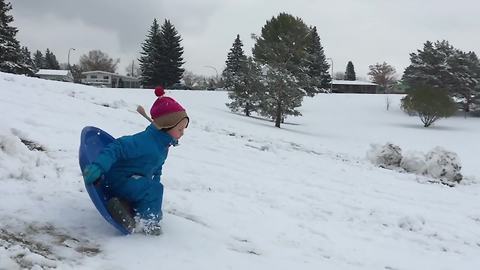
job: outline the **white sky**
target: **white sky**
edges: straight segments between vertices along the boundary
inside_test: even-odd
[[[185,68],[198,74],[215,75],[215,68],[220,73],[223,68],[226,57],[236,35],[240,34],[246,54],[250,55],[253,42],[250,37],[252,33],[259,34],[266,21],[283,12],[302,18],[306,24],[317,27],[327,57],[333,58],[335,72],[344,71],[349,60],[353,61],[358,76],[366,77],[368,65],[385,61],[395,67],[399,76],[409,63],[409,54],[421,48],[426,40],[448,39],[453,46],[463,50],[480,52],[480,19],[477,14],[480,4],[473,0],[446,1],[442,0],[404,1],[374,0],[357,1],[353,0],[327,1],[323,0],[274,0],[256,1],[252,0],[238,1],[229,0],[179,1],[138,0],[134,1],[98,0],[76,1],[72,0],[10,0],[13,6],[14,24],[19,30],[18,39],[32,51],[40,49],[43,53],[47,47],[54,52],[60,62],[67,62],[68,51],[71,47],[77,49],[71,53],[70,62],[75,64],[81,55],[93,49],[100,49],[114,58],[121,58],[118,73],[125,73],[125,67],[139,55],[141,45],[155,17],[162,23],[169,18],[183,38]]]

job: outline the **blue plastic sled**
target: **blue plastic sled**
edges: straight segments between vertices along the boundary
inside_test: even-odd
[[[85,167],[94,161],[104,147],[115,140],[111,135],[100,129],[92,126],[86,126],[81,133],[81,139],[79,151],[79,161],[81,170],[83,171]],[[107,210],[107,202],[110,198],[106,194],[101,186],[93,184],[85,184],[86,189],[95,206],[104,219],[112,225],[123,234],[130,234],[130,232],[120,224],[115,221]]]

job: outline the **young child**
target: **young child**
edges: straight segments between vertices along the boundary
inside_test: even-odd
[[[157,87],[154,92],[158,98],[151,107],[150,114],[153,120],[146,130],[133,135],[120,137],[104,148],[94,162],[86,167],[83,173],[85,183],[93,183],[99,179],[104,190],[111,198],[108,203],[108,208],[114,219],[131,232],[139,222],[143,225],[143,230],[148,234],[161,234],[159,222],[162,218],[162,210],[163,186],[160,181],[163,165],[167,157],[169,147],[177,145],[189,123],[189,118],[184,108],[172,98],[164,96],[164,87]],[[130,207],[136,220],[130,215]],[[125,207],[121,202],[126,202],[129,207]]]

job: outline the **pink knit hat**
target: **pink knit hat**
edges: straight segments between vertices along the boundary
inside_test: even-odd
[[[159,86],[155,88],[155,94],[158,98],[157,99],[152,106],[150,112],[151,117],[155,123],[158,128],[171,128],[177,125],[181,121],[185,118],[189,119],[189,118],[184,108],[172,98],[164,96],[165,92],[163,86]]]

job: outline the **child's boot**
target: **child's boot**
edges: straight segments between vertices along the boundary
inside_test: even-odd
[[[111,215],[114,220],[120,224],[130,232],[133,232],[136,226],[135,221],[127,207],[116,197],[114,197],[109,200],[107,204],[107,208]]]

